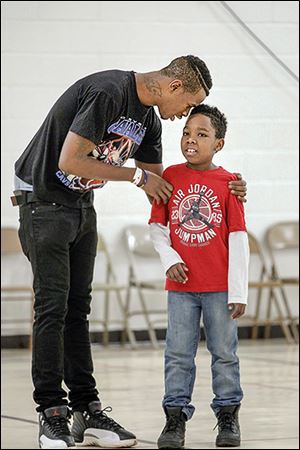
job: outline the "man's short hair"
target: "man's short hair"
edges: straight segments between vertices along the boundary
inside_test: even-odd
[[[192,109],[189,117],[196,114],[201,114],[206,116],[210,118],[212,125],[215,130],[215,135],[217,139],[224,138],[227,130],[227,121],[226,117],[218,108],[214,106],[210,106],[206,104],[200,104]]]
[[[182,56],[175,59],[165,68],[161,69],[161,73],[166,76],[170,77],[174,77],[181,80],[186,91],[193,94],[197,92],[201,87],[205,90],[207,96],[209,95],[209,91],[213,85],[211,76],[209,70],[206,65],[204,61],[197,57],[190,55]]]

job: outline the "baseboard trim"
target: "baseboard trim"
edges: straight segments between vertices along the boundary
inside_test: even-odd
[[[1,349],[25,348],[29,347],[29,335],[14,335],[12,336],[1,336]],[[239,327],[239,339],[251,339],[252,326]],[[279,325],[273,325],[271,328],[270,337],[271,339],[284,338],[282,330]],[[149,336],[147,330],[135,330],[136,341],[141,342],[145,342],[149,341]],[[121,343],[122,331],[109,331],[109,343]],[[92,343],[102,343],[103,339],[103,332],[97,332],[93,331],[90,335]],[[165,341],[166,329],[157,329],[156,333],[158,341]],[[258,326],[258,339],[264,339],[264,334],[265,326]],[[205,334],[203,328],[201,328],[201,340],[205,341]]]

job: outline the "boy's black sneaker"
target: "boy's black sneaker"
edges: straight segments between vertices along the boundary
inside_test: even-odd
[[[100,401],[94,401],[89,403],[87,409],[84,411],[73,411],[73,423],[71,432],[74,438],[76,443],[80,443],[84,445],[91,445],[108,448],[130,447],[136,444],[136,436],[130,432],[126,430],[120,425],[112,419],[106,415],[105,411],[110,412],[112,408],[109,407],[102,410]]]
[[[236,406],[230,406],[222,407],[217,416],[218,422],[216,426],[218,426],[218,434],[216,440],[216,447],[233,447],[240,446],[241,439],[239,422],[238,417],[238,412],[240,408],[240,404]]]
[[[185,440],[185,428],[187,419],[185,415],[182,411],[182,407],[165,407],[166,420],[166,424],[159,437],[157,443],[159,449],[176,448],[184,448]]]
[[[61,405],[63,406],[51,407],[46,409],[42,412],[39,413],[39,444],[40,448],[45,449],[62,449],[70,447],[75,447],[75,443],[74,439],[71,435],[70,430],[68,425],[71,415],[69,410],[67,406]]]

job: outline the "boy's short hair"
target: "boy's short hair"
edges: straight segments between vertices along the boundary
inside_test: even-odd
[[[210,106],[206,104],[200,104],[192,109],[189,117],[196,114],[201,114],[206,116],[210,118],[212,126],[215,130],[215,134],[217,139],[224,138],[227,130],[227,118],[218,108],[214,106]]]
[[[206,65],[204,61],[197,57],[192,55],[188,55],[186,56],[182,56],[172,60],[170,64],[166,67],[159,71],[164,75],[170,77],[174,77],[179,79],[182,81],[185,91],[189,92],[193,94],[200,90],[198,89],[202,87],[205,91],[207,96],[209,95],[209,91],[213,85],[211,76],[209,70]]]

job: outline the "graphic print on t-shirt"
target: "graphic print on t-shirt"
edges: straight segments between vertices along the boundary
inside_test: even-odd
[[[121,117],[118,121],[110,125],[107,130],[108,134],[113,137],[102,142],[93,150],[89,156],[102,162],[111,165],[120,167],[124,165],[127,160],[131,155],[134,145],[140,145],[146,132],[146,127],[143,127],[142,124],[130,118]],[[102,188],[107,182],[106,180],[89,179],[66,173],[59,169],[56,173],[56,175],[63,184],[74,191],[85,192],[98,188]],[[122,136],[119,138],[115,138],[115,135]]]
[[[219,201],[217,196],[212,189],[205,185],[195,184],[190,184],[186,191],[178,189],[173,196],[171,208],[171,224],[174,228],[174,233],[179,237],[180,241],[183,245],[196,246],[208,245],[211,239],[217,236],[217,229],[220,225],[222,221],[222,214]]]

